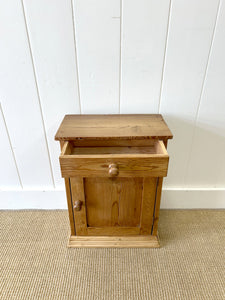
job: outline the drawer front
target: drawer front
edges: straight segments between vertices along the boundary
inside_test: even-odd
[[[142,149],[146,147],[134,147],[134,149],[130,147],[118,149],[120,147],[109,147],[104,152],[101,147],[97,148],[92,147],[89,151],[86,147],[83,151],[86,154],[82,154],[82,149],[81,148],[76,152],[70,142],[65,143],[60,159],[61,171],[63,177],[74,177],[78,176],[87,177],[144,177],[148,176],[155,177],[163,177],[167,175],[169,157],[162,141],[155,141],[154,149]]]

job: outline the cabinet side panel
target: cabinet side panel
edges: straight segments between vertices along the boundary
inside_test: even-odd
[[[64,181],[65,181],[65,185],[67,200],[68,211],[70,224],[71,235],[75,235],[75,226],[73,210],[72,200],[71,189],[70,180],[69,178],[65,178]],[[60,145],[61,151],[64,145],[65,141],[60,141]]]
[[[75,229],[74,218],[72,205],[71,190],[70,186],[70,182],[69,178],[65,178],[65,184],[67,200],[68,209],[70,225],[71,231],[71,235],[75,235]]]
[[[159,177],[157,183],[156,193],[155,204],[153,219],[152,231],[152,235],[157,236],[158,232],[158,228],[159,214],[160,210],[161,196],[163,181],[163,177]],[[166,150],[167,148],[168,140],[166,139],[164,140],[163,140]]]
[[[86,211],[86,206],[85,202],[84,191],[83,178],[81,177],[73,177],[75,178],[70,178],[71,187],[72,199],[73,208],[74,206],[76,201],[80,201],[82,202],[81,209],[77,211],[78,210],[73,209],[75,221],[76,235],[87,235],[87,230]]]
[[[163,177],[159,177],[158,180],[156,191],[155,210],[154,208],[154,220],[152,228],[152,235],[157,235],[158,225],[159,215],[161,199],[161,193],[162,189]]]
[[[140,234],[146,235],[147,234],[151,234],[152,226],[153,222],[154,208],[155,201],[156,191],[157,178],[151,177],[146,177],[145,179],[144,177],[143,190],[142,208],[141,219],[140,230]]]

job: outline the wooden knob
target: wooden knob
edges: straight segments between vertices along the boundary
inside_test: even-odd
[[[78,200],[76,201],[75,202],[74,208],[76,211],[80,211],[82,206],[82,201]]]
[[[109,175],[113,177],[113,176],[117,176],[119,172],[118,167],[116,164],[110,164],[109,167]]]

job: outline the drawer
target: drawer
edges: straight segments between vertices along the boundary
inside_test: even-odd
[[[144,177],[163,177],[167,175],[169,157],[163,142],[158,140],[153,140],[151,145],[143,147],[134,147],[130,146],[116,147],[78,147],[74,146],[73,142],[65,141],[60,157],[60,161],[62,177],[73,177],[77,176],[88,177]]]

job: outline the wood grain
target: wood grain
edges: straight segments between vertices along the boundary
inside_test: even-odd
[[[169,157],[164,155],[158,156],[153,156],[145,154],[139,155],[119,155],[100,155],[102,156],[95,155],[83,157],[81,156],[60,156],[60,163],[61,167],[62,177],[72,177],[76,176],[91,177],[109,177],[109,165],[114,163],[118,166],[119,172],[117,177],[137,177],[152,176],[150,177],[167,176],[168,163]]]
[[[163,122],[161,115],[150,115],[152,121],[148,124],[149,116],[144,117],[130,115],[112,116],[91,116],[72,117],[67,116],[60,127],[64,134],[71,125],[73,135],[77,132],[90,133],[93,129],[92,136],[76,135],[67,140],[59,139],[61,146],[60,162],[62,174],[66,179],[70,180],[70,188],[72,193],[73,211],[75,220],[76,238],[73,234],[69,243],[69,247],[120,247],[154,247],[159,246],[157,234],[158,217],[162,184],[162,177],[166,176],[169,158],[166,148],[168,135],[164,135],[161,141],[158,135],[150,136],[142,136],[147,128],[152,128],[152,133],[157,132],[156,122]],[[121,237],[134,237],[134,240],[118,239]],[[93,237],[95,239],[76,239],[84,236]],[[124,131],[130,132],[131,136],[120,134]],[[140,239],[136,236],[147,236],[147,239]],[[69,124],[68,128],[64,126],[69,119]],[[114,130],[117,130],[117,135],[113,135]],[[164,122],[164,130],[168,129]],[[96,237],[105,237],[106,239],[100,239]],[[111,132],[109,136],[104,135]]]
[[[158,228],[159,214],[160,210],[161,196],[162,188],[163,178],[161,177],[159,177],[157,181],[156,193],[155,204],[154,211],[154,215],[153,226],[151,231],[152,235],[156,235],[155,236],[158,234]]]
[[[140,226],[140,218],[141,212],[142,198],[143,178],[121,178],[120,180],[122,179],[121,189],[119,203],[119,218],[118,222],[120,226]]]
[[[169,139],[173,137],[173,136],[161,115],[157,114],[149,115],[140,115],[135,115],[66,115],[63,120],[55,136],[56,141],[57,140],[96,139],[131,139],[148,139],[152,138],[165,139],[165,138]]]
[[[155,140],[156,139],[137,139],[139,140],[131,139],[121,139],[115,140],[117,139],[113,139],[105,140],[107,139],[101,140],[97,140],[93,138],[94,139],[89,138],[91,139],[76,140],[70,141],[76,147],[117,147],[115,146],[122,147],[142,147],[151,146],[154,144]]]
[[[71,233],[71,235],[75,235],[75,224],[74,220],[73,207],[71,191],[70,184],[70,180],[69,178],[65,178],[65,186],[66,190],[67,202],[69,217]]]
[[[146,147],[93,147],[79,148],[77,147],[73,148],[72,143],[66,142],[62,150],[60,157],[60,163],[62,175],[64,177],[84,176],[97,177],[110,177],[109,166],[114,163],[118,169],[117,177],[125,177],[160,176],[166,176],[167,172],[169,156],[164,146],[162,141],[158,141],[156,140],[152,146]]]
[[[114,180],[109,178],[84,178],[84,188],[86,200],[86,204],[87,208],[86,210],[87,214],[87,225],[92,227],[113,226],[118,226],[119,202],[120,184],[119,186],[118,180]]]
[[[153,146],[143,147],[135,147],[127,146],[115,147],[117,146],[110,147],[112,146],[104,147],[73,147],[71,152],[67,153],[63,152],[66,154],[77,155],[93,155],[98,154],[96,155],[113,154],[165,154],[159,151],[163,151],[160,148],[157,152],[157,149],[154,148],[155,144],[151,145]]]
[[[60,140],[61,150],[61,156],[70,155],[77,157],[77,156],[88,157],[88,155],[99,155],[103,156],[106,154],[112,154],[110,155],[119,154],[128,154],[132,155],[147,154],[154,154],[154,156],[158,156],[158,154],[160,158],[162,154],[166,156],[168,156],[168,154],[166,148],[165,149],[166,142],[165,142],[158,140],[148,140],[152,142],[148,145],[142,146],[124,145],[120,146],[114,145],[102,146],[104,145],[98,146],[100,145],[85,146],[85,147],[74,145],[74,141],[68,141]],[[131,156],[126,156],[129,157]]]
[[[154,208],[153,218],[153,222],[151,232],[151,234],[156,236],[158,233],[158,228],[159,214],[160,210],[161,196],[162,191],[163,177],[159,177],[158,179],[157,177],[156,190],[156,194]],[[164,141],[164,151],[166,151],[167,147],[167,141],[168,140]]]
[[[157,182],[157,178],[153,178],[147,177],[148,178],[144,178],[143,187],[143,191],[142,210],[140,228],[140,234],[145,234],[143,235],[151,234],[151,230],[153,223],[154,207],[155,203],[156,187]]]
[[[112,226],[110,227],[88,227],[87,230],[87,235],[90,236],[99,236],[97,235],[104,236],[125,236],[136,235],[140,234],[140,228],[138,227],[126,227],[116,226]]]
[[[67,204],[69,217],[70,225],[71,235],[75,235],[75,224],[73,211],[73,207],[71,191],[71,186],[69,177],[64,179],[66,192],[67,200]],[[66,153],[70,150],[70,148],[68,144],[68,142],[64,141],[60,141],[60,144],[61,152]]]
[[[86,237],[80,236],[71,236],[69,240],[68,247],[73,248],[80,247],[101,248],[109,247],[114,248],[128,248],[126,247],[135,248],[159,248],[159,242],[158,237],[154,236],[142,236],[138,235],[140,236],[122,236],[124,237],[118,236],[90,236]]]
[[[142,199],[142,178],[94,178],[84,178],[84,186],[86,201],[87,225],[93,227],[120,226],[135,227],[140,225],[140,214]]]
[[[73,211],[75,219],[75,223],[76,233],[78,235],[87,235],[87,229],[86,212],[86,208],[83,183],[83,178],[81,177],[75,177],[70,179],[72,196],[72,200],[73,206],[75,205],[75,201],[82,201],[82,206],[80,211],[76,211],[75,208]]]

